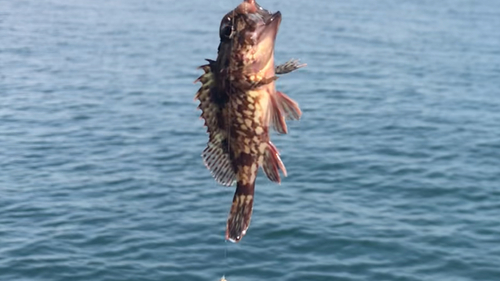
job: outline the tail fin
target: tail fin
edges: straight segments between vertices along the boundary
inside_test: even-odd
[[[225,239],[235,243],[239,242],[246,233],[250,223],[252,213],[255,182],[244,184],[238,181],[227,223]]]

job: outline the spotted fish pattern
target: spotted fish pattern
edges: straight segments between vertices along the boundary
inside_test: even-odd
[[[304,66],[294,59],[275,68],[274,61],[274,43],[281,19],[281,12],[271,13],[260,6],[253,0],[245,0],[232,11],[225,15],[221,21],[220,34],[221,41],[219,46],[217,60],[207,60],[208,63],[200,67],[204,72],[197,80],[203,84],[194,98],[200,102],[199,106],[209,135],[209,140],[202,156],[204,163],[218,183],[225,186],[231,186],[236,180],[236,189],[227,222],[226,239],[235,242],[239,242],[249,228],[254,198],[255,182],[259,166],[263,169],[266,175],[271,181],[281,183],[280,172],[286,177],[286,169],[281,160],[277,149],[270,140],[268,127],[272,127],[279,133],[284,134],[288,132],[285,119],[299,120],[301,113],[298,104],[287,96],[275,89],[276,75],[289,73]]]

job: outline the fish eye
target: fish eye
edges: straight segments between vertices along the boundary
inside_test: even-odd
[[[230,26],[226,26],[222,28],[221,31],[220,35],[221,39],[230,39],[232,32],[232,27]]]
[[[220,39],[224,41],[230,39],[233,31],[231,18],[229,17],[227,17],[222,23],[220,29]]]

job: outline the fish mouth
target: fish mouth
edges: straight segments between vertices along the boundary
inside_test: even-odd
[[[257,28],[258,37],[258,41],[259,43],[267,39],[272,39],[273,43],[276,37],[279,27],[281,20],[281,14],[278,10],[278,12],[271,14],[268,16],[264,16],[264,25]]]
[[[255,60],[254,61],[251,68],[251,72],[261,72],[269,66],[269,68],[274,68],[274,48],[275,42],[282,16],[279,11],[272,13],[262,7],[253,0],[245,0],[233,11],[242,18],[245,26],[241,31],[240,37],[245,44],[252,46]]]
[[[263,75],[270,76],[274,75],[274,50],[275,42],[281,20],[281,14],[278,10],[278,12],[274,13],[269,16],[264,16],[265,20],[264,25],[260,26],[256,29],[257,35],[257,46],[255,56],[256,60],[254,65],[253,70],[257,72],[264,72]]]
[[[281,14],[279,11],[272,13],[265,9],[260,6],[256,1],[252,0],[244,0],[235,10],[236,14],[242,15],[245,19],[245,22],[248,26],[249,32],[255,32],[255,34],[251,34],[253,40],[257,39],[257,42],[270,38],[274,40],[277,34],[278,30],[281,20]]]

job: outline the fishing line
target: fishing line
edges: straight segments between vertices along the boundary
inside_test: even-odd
[[[225,243],[224,250],[224,257],[223,274],[221,280],[222,281],[224,280],[225,281],[225,276],[226,272],[229,267],[228,254],[228,242],[225,238],[224,240],[224,245]]]
[[[224,251],[224,255],[225,265],[227,269],[229,265],[228,256],[228,243],[227,243],[228,241],[224,239],[224,245],[225,243]],[[224,272],[224,276],[225,274],[227,272]]]

